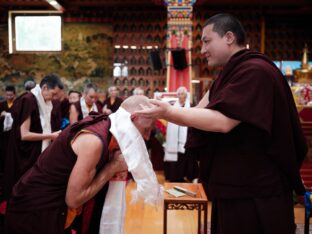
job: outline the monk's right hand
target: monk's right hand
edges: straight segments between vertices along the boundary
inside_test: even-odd
[[[133,113],[132,114],[133,117],[138,116],[149,118],[157,119],[162,118],[166,118],[167,115],[171,107],[171,105],[167,102],[154,99],[149,100],[149,101],[152,105],[152,107],[145,106],[141,105],[142,109],[143,110],[136,111]]]
[[[109,109],[105,109],[104,111],[103,109],[103,113],[109,115],[113,112]]]
[[[53,132],[51,135],[51,140],[55,140],[59,135],[62,131],[60,129],[59,131]]]

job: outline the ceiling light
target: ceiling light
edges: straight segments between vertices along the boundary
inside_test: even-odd
[[[62,11],[64,11],[64,8],[56,1],[58,0],[46,0],[46,2],[48,2],[51,6],[57,10]]]

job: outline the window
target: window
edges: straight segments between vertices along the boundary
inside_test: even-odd
[[[44,52],[60,52],[62,49],[62,17],[60,12],[42,11],[9,11],[9,53]]]

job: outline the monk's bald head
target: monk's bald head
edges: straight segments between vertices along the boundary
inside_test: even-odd
[[[121,107],[122,107],[130,113],[132,113],[136,111],[141,110],[143,109],[143,105],[145,107],[151,107],[153,106],[149,103],[149,99],[148,98],[144,96],[139,95],[137,96],[133,96],[129,97],[125,100],[122,102]]]
[[[136,111],[141,110],[145,107],[149,108],[153,105],[149,103],[149,99],[147,97],[143,96],[132,96],[128,98],[121,104],[121,107],[131,114]],[[145,140],[148,140],[151,134],[152,128],[153,130],[155,120],[151,118],[142,117],[131,115],[131,119],[133,123],[141,134]]]

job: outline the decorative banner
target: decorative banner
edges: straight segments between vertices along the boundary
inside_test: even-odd
[[[197,1],[195,0],[165,0],[167,7],[168,24],[167,39],[167,51],[166,55],[167,67],[167,92],[174,92],[181,86],[185,86],[189,92],[191,89],[191,77],[192,61],[191,57],[192,39],[192,15],[193,9],[192,5]],[[185,58],[178,58],[178,62],[182,62],[182,68],[186,59],[186,65],[184,69],[177,70],[174,66],[174,62],[172,56],[172,52],[178,49],[185,49]],[[183,53],[179,55],[179,56],[183,56]]]

